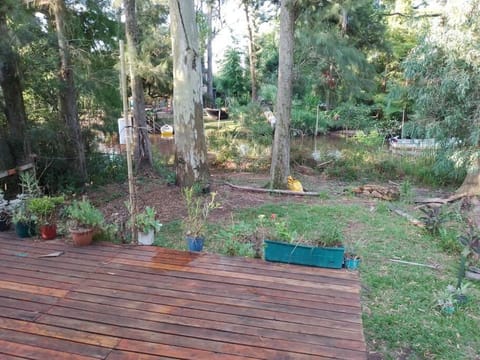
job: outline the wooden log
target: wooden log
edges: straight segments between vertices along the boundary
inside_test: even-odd
[[[421,221],[415,218],[411,215],[405,212],[390,205],[391,206],[388,206],[390,210],[399,215],[405,218],[411,223],[416,226],[421,227],[425,227],[425,224]]]
[[[270,193],[274,193],[286,195],[292,195],[311,196],[319,196],[319,192],[298,192],[289,190],[271,189],[258,188],[247,186],[242,186],[236,185],[226,182],[227,185],[233,188],[240,190],[250,191],[255,192]]]

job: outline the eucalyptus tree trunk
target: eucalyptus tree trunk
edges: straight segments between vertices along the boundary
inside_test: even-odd
[[[279,189],[287,187],[287,178],[290,173],[290,136],[289,132],[291,119],[293,66],[294,38],[294,24],[296,16],[295,11],[295,0],[285,0],[281,2],[280,19],[279,59],[278,78],[278,89],[276,103],[276,114],[277,120],[275,126],[275,132],[272,153],[272,159],[270,172],[271,180],[271,187]]]
[[[52,0],[50,4],[55,20],[59,50],[60,62],[60,70],[58,76],[60,84],[59,95],[59,103],[60,111],[59,115],[62,121],[66,124],[70,134],[70,141],[76,155],[76,160],[75,165],[77,174],[82,182],[86,181],[87,176],[85,152],[78,115],[76,99],[76,91],[74,83],[74,74],[66,32],[65,21],[67,14],[64,0]]]
[[[183,187],[191,186],[195,183],[207,186],[209,179],[209,172],[207,160],[207,151],[204,132],[203,119],[202,89],[201,56],[198,51],[199,47],[198,32],[195,16],[194,4],[193,0],[169,0],[170,10],[172,46],[173,52],[173,64],[174,84],[173,99],[174,117],[176,174],[177,184]]]
[[[256,29],[254,18],[254,14],[250,14],[249,4],[249,0],[244,0],[243,2],[247,25],[249,44],[248,48],[249,52],[249,65],[251,81],[251,100],[256,102],[257,98],[257,86],[256,65],[257,61],[256,52],[256,45],[254,33]]]
[[[137,73],[136,63],[138,42],[138,29],[136,17],[136,0],[124,0],[126,27],[126,35],[130,74],[132,96],[133,102],[133,111],[134,127],[136,135],[135,148],[135,162],[138,167],[147,164],[151,167],[153,163],[152,161],[151,144],[149,139],[146,119],[144,90],[142,78]]]
[[[461,194],[471,196],[475,196],[480,195],[480,158],[475,163],[469,170],[462,184],[458,190],[457,189],[457,194]]]
[[[4,34],[0,38],[0,85],[3,95],[5,107],[3,108],[8,126],[8,141],[11,152],[10,156],[4,154],[4,161],[12,155],[14,163],[7,165],[12,167],[27,160],[30,152],[30,147],[26,135],[26,127],[27,119],[23,96],[23,91],[20,74],[19,59],[18,55],[13,49],[11,44],[12,40],[7,26],[6,9],[0,6],[0,34]]]
[[[208,99],[211,103],[210,106],[215,107],[214,104],[213,80],[213,53],[212,44],[214,36],[212,27],[213,19],[213,0],[208,5],[208,12],[207,16],[208,22],[207,50],[207,93]]]

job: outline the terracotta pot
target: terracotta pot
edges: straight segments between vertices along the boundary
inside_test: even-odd
[[[54,239],[57,235],[57,229],[56,225],[43,225],[39,227],[41,238],[45,240],[50,240]]]
[[[85,246],[90,245],[93,239],[94,231],[93,229],[70,229],[70,233],[73,241],[74,246]]]

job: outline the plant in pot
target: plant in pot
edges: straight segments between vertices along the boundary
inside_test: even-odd
[[[12,220],[12,215],[14,210],[17,205],[18,200],[7,200],[4,198],[4,194],[2,190],[0,190],[0,231],[6,231],[10,229],[10,225]]]
[[[316,239],[307,240],[296,232],[291,230],[285,221],[276,220],[275,224],[275,231],[274,240],[264,240],[265,245],[264,254],[265,260],[269,261],[312,266],[332,268],[342,268],[344,261],[344,247],[342,246],[343,234],[336,226],[330,226],[318,230]]]
[[[102,212],[96,208],[87,200],[80,201],[75,201],[67,207],[66,212],[69,219],[69,229],[74,245],[79,246],[83,246],[88,245],[92,242],[95,231],[103,226],[104,222],[104,218]]]
[[[194,187],[188,187],[183,189],[182,193],[187,209],[187,217],[183,220],[183,224],[189,251],[202,251],[204,243],[204,231],[207,220],[211,210],[219,207],[219,204],[215,201],[216,193],[212,192],[209,198],[205,199],[196,195]]]
[[[22,200],[15,208],[12,215],[12,220],[15,225],[15,231],[18,237],[23,238],[34,236],[36,233],[36,216],[28,210],[26,201]]]
[[[345,248],[344,263],[345,268],[348,270],[357,270],[360,264],[361,260],[356,250],[356,244],[352,242],[346,241],[344,244]]]
[[[154,240],[155,232],[160,231],[162,224],[156,220],[156,212],[154,208],[150,207],[146,207],[144,211],[140,213],[135,216],[135,225],[138,230],[138,243],[142,245],[152,245]]]
[[[28,211],[36,216],[41,238],[45,240],[50,240],[55,238],[57,234],[56,220],[57,210],[59,205],[63,204],[64,200],[63,196],[54,197],[48,196],[44,196],[42,197],[34,198],[27,200],[27,207]]]

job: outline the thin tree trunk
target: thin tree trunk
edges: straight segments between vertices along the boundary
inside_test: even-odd
[[[67,13],[64,0],[53,0],[51,4],[55,20],[59,49],[60,61],[59,82],[60,80],[59,99],[60,111],[59,115],[66,125],[70,133],[70,137],[76,156],[76,170],[82,182],[86,181],[87,177],[86,162],[84,146],[78,117],[78,113],[76,99],[76,91],[74,83],[74,74],[70,54],[68,41],[66,35],[65,20]]]
[[[286,0],[281,2],[280,21],[279,62],[278,88],[276,104],[276,109],[277,121],[275,125],[275,132],[272,153],[272,160],[270,173],[271,177],[271,187],[276,188],[287,188],[287,178],[290,172],[290,133],[289,135],[291,113],[292,95],[293,61],[295,9],[293,0]]]
[[[0,14],[0,34],[4,34],[0,38],[0,86],[2,90],[5,106],[3,109],[8,123],[8,141],[15,164],[9,165],[17,165],[27,160],[30,153],[30,147],[26,135],[26,127],[27,119],[23,97],[23,91],[20,72],[18,55],[11,46],[11,41],[10,32],[7,26],[6,13],[2,11]],[[7,158],[7,153],[4,157]]]
[[[215,107],[214,99],[213,84],[213,51],[212,44],[214,35],[213,34],[212,24],[213,16],[213,1],[208,4],[208,26],[207,49],[207,91],[208,101],[211,102],[209,105]]]
[[[257,98],[257,90],[256,69],[256,64],[257,60],[256,55],[256,47],[253,28],[255,28],[254,20],[252,18],[249,10],[248,1],[243,1],[245,15],[246,15],[247,26],[249,41],[249,63],[251,82],[251,100],[256,102]]]
[[[199,183],[204,186],[208,186],[209,172],[207,160],[207,152],[204,131],[203,118],[201,62],[201,57],[198,51],[198,31],[195,16],[193,0],[169,0],[170,10],[173,57],[174,89],[173,96],[175,139],[175,153],[177,184],[181,186],[191,186],[195,183]]]
[[[137,73],[136,64],[138,41],[138,29],[136,17],[136,0],[124,0],[125,15],[126,23],[126,34],[128,54],[133,104],[133,109],[134,127],[136,135],[135,150],[135,162],[139,168],[147,163],[151,167],[153,163],[152,158],[150,138],[149,140],[146,118],[144,90],[142,78]]]

